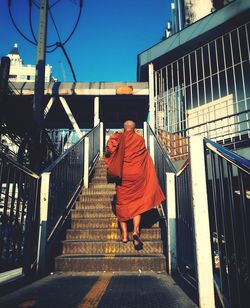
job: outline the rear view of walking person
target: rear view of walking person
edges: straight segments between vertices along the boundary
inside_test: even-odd
[[[116,183],[116,193],[117,197],[116,208],[116,212],[122,231],[122,242],[127,243],[129,239],[128,236],[127,221],[133,219],[133,239],[134,247],[137,251],[143,248],[143,243],[140,238],[140,230],[141,214],[155,207],[165,200],[165,197],[159,185],[154,166],[151,158],[145,146],[144,138],[135,131],[135,123],[129,120],[124,123],[124,133],[116,133],[111,136],[107,144],[107,150],[105,154],[105,162],[108,169],[108,175],[114,179]]]

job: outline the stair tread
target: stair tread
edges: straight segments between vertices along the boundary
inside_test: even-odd
[[[57,255],[56,259],[75,258],[84,259],[99,259],[107,257],[110,257],[109,254],[83,254],[66,254],[58,256]],[[118,254],[120,253],[114,255],[115,258],[123,258],[121,259],[128,258],[164,258],[165,260],[165,255],[163,254],[149,254],[145,255],[141,254]],[[114,256],[113,255],[112,252],[110,255]]]
[[[113,243],[111,244],[116,243],[124,245],[125,244],[121,242],[121,240],[114,239],[104,240],[106,241],[96,239],[98,240],[79,239],[80,240],[76,239],[72,240],[64,240],[61,242],[66,244],[68,243],[72,244],[77,243],[100,243],[104,244]],[[143,243],[162,243],[162,241],[161,239],[151,240],[153,239],[145,240],[147,239],[143,240]],[[132,242],[132,239],[130,239],[129,242]]]

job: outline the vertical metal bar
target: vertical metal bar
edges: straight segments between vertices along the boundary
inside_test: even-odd
[[[222,45],[223,55],[223,59],[225,71],[225,75],[226,89],[226,94],[229,95],[228,81],[227,74],[227,68],[228,70],[227,66],[225,53],[225,49],[224,36],[222,36]]]
[[[145,147],[148,148],[147,139],[147,131],[148,127],[147,126],[147,122],[144,122],[143,125],[143,134],[145,143]]]
[[[168,270],[169,274],[171,274],[176,270],[177,266],[177,252],[176,239],[177,241],[176,234],[176,203],[175,178],[175,174],[173,173],[168,173],[167,171],[166,176],[166,193],[167,207],[166,205],[167,212],[167,216],[168,224],[167,222],[168,230]]]
[[[213,90],[212,75],[211,60],[210,45],[210,43],[208,43],[208,52],[209,68],[209,72],[210,70],[209,75],[210,80],[211,92],[211,101],[215,100],[214,99]]]
[[[50,172],[46,172],[41,175],[41,182],[40,203],[40,214],[39,235],[38,241],[37,260],[37,270],[41,273],[45,272],[46,264],[46,255],[47,233],[47,229],[48,209],[49,201],[50,179]]]
[[[155,112],[154,89],[154,68],[153,63],[151,63],[148,65],[149,79],[149,111],[150,117],[149,122],[151,127],[154,132],[155,130]]]
[[[217,40],[215,40],[215,47],[216,63],[217,72],[218,86],[219,98],[221,98],[221,88],[220,81],[219,66],[218,55],[218,51]]]
[[[150,150],[150,154],[154,164],[155,164],[155,157],[154,142],[154,136],[152,135],[151,134],[149,138]]]
[[[89,184],[89,137],[87,137],[85,138],[84,147],[84,187],[87,188],[88,188]]]
[[[194,221],[195,242],[196,250],[196,262],[199,297],[199,303],[200,307],[205,307],[214,308],[215,306],[214,292],[211,248],[210,239],[210,233],[208,209],[206,179],[205,167],[204,148],[203,139],[199,136],[194,136],[190,138],[190,160],[191,174],[192,196],[193,194],[192,202]]]
[[[204,95],[204,100],[205,104],[207,103],[206,90],[205,77],[205,73],[204,60],[203,47],[201,47],[201,51],[202,65],[202,71],[203,79]]]

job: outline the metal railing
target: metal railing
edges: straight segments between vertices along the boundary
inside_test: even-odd
[[[38,241],[38,224],[39,218],[38,195],[39,191],[40,177],[28,169],[19,164],[5,154],[0,151],[0,272],[8,271],[17,268],[22,268],[23,274],[27,274],[32,270],[35,263]]]
[[[156,172],[159,182],[160,185],[163,191],[167,190],[166,189],[166,173],[169,172],[176,173],[176,170],[168,155],[166,153],[162,146],[158,140],[157,137],[152,129],[148,123],[145,123],[146,127],[147,135],[146,144],[147,142],[147,147],[150,153],[152,158],[155,165]]]
[[[41,176],[41,194],[40,198],[41,202],[40,233],[40,244],[38,254],[38,267],[40,270],[44,270],[46,257],[45,254],[46,247],[51,243],[58,233],[64,223],[77,196],[83,184],[88,183],[89,174],[94,162],[98,156],[100,151],[100,127],[102,127],[102,122],[89,132],[89,133],[84,136],[53,163],[47,168]]]
[[[195,247],[194,246],[195,241],[194,236],[194,227],[192,211],[191,186],[191,173],[189,160],[188,158],[180,170],[176,175],[176,212],[177,252],[177,256],[178,270],[192,283],[196,285]]]
[[[219,297],[224,307],[248,307],[250,300],[250,213],[250,161],[245,159],[209,140],[205,139],[205,148],[207,152],[206,159],[206,170],[208,198],[210,228],[214,278]]]

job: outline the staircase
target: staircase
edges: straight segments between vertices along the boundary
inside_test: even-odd
[[[86,272],[105,271],[160,271],[166,271],[166,259],[163,253],[163,243],[161,239],[161,230],[158,222],[149,228],[142,229],[141,234],[141,238],[144,243],[143,250],[137,251],[134,248],[132,242],[132,233],[130,233],[130,241],[125,244],[120,241],[120,232],[117,219],[112,210],[112,202],[115,192],[115,188],[114,184],[107,184],[106,177],[106,168],[103,160],[99,160],[97,164],[93,178],[89,189],[83,189],[71,213],[71,229],[67,230],[66,240],[63,242],[62,255],[58,256],[55,261],[55,271],[70,272],[82,271]]]

